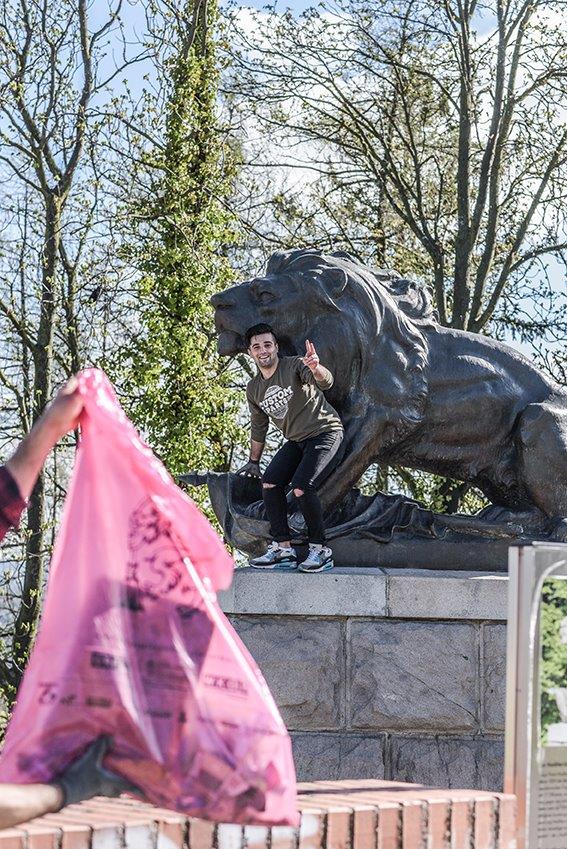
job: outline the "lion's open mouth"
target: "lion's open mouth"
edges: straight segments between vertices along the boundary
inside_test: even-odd
[[[246,351],[246,344],[243,336],[233,331],[227,330],[222,330],[219,334],[217,344],[217,350],[220,355],[226,356],[244,352]]]

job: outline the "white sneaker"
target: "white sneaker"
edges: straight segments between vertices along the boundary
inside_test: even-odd
[[[309,552],[306,558],[299,565],[299,569],[304,572],[322,572],[332,569],[334,565],[332,552],[330,548],[323,546],[315,546],[310,543]]]
[[[260,569],[282,571],[293,571],[297,569],[297,557],[295,551],[292,547],[285,547],[274,541],[269,545],[265,554],[250,560],[250,564],[253,568]]]

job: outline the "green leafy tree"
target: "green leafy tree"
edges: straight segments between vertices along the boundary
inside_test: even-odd
[[[217,14],[215,5],[191,2],[172,18],[178,34],[175,53],[167,58],[164,67],[168,72],[163,141],[142,154],[142,168],[150,175],[144,193],[135,200],[132,209],[137,225],[136,240],[127,259],[141,272],[137,285],[142,329],[134,328],[126,353],[128,362],[126,387],[130,394],[132,415],[173,475],[188,469],[227,469],[239,432],[232,366],[218,360],[210,296],[228,285],[233,274],[226,253],[237,238],[234,219],[227,210],[226,199],[231,193],[237,163],[217,118],[218,68],[213,34]]]
[[[0,461],[40,417],[58,382],[97,356],[104,335],[94,311],[93,282],[99,268],[101,244],[110,242],[111,203],[105,177],[108,159],[101,140],[117,128],[107,98],[116,76],[123,74],[145,57],[145,47],[125,42],[122,29],[122,0],[113,0],[97,11],[87,0],[62,0],[55,5],[37,0],[1,0],[0,11],[0,311]],[[49,556],[72,455],[67,440],[50,457],[33,490],[19,536],[13,533],[3,544],[0,578],[0,729],[20,683],[37,628]],[[122,59],[110,62],[109,40]]]
[[[251,124],[268,130],[248,156],[256,174],[264,164],[267,181],[275,169],[293,174],[303,170],[306,179],[290,181],[273,198],[274,216],[264,221],[289,241],[308,240],[324,247],[341,244],[374,264],[397,264],[433,287],[441,324],[472,331],[496,333],[516,327],[509,305],[528,298],[547,307],[541,262],[566,258],[567,135],[561,117],[566,105],[567,37],[559,22],[563,5],[555,0],[434,3],[430,0],[374,3],[367,0],[343,0],[307,10],[300,19],[276,13],[251,15],[234,14],[235,32],[232,69],[227,85]],[[539,338],[543,327],[536,320],[523,326],[524,339]],[[563,330],[566,324],[558,306],[546,315],[548,323]]]
[[[298,17],[272,7],[259,12],[233,10],[232,65],[225,84],[246,125],[252,127],[243,172],[257,197],[248,217],[269,244],[345,249],[372,265],[394,268],[431,286],[442,325],[530,344],[539,362],[544,342],[557,345],[566,335],[564,292],[555,273],[567,259],[567,137],[562,116],[566,107],[567,41],[558,0],[500,0],[474,1],[394,0],[324,0]],[[442,510],[473,509],[483,503],[467,486],[400,470],[382,469],[376,482],[379,487],[391,483]]]
[[[560,721],[560,716],[555,699],[549,692],[553,687],[567,687],[567,646],[561,642],[560,633],[561,622],[567,615],[567,581],[559,579],[545,581],[542,593],[541,622],[542,651],[541,696],[541,723],[543,735],[550,724]]]

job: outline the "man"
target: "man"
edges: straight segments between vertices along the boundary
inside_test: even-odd
[[[279,346],[273,329],[268,324],[257,324],[246,332],[248,352],[258,367],[258,374],[248,383],[246,392],[251,416],[251,445],[249,462],[237,473],[262,478],[264,503],[273,540],[265,554],[250,561],[255,569],[297,570],[297,557],[292,546],[287,514],[286,488],[290,483],[306,522],[309,542],[308,556],[298,567],[305,572],[320,572],[333,568],[332,551],[324,545],[325,540],[322,510],[316,487],[331,470],[343,438],[343,428],[338,414],[325,398],[323,392],[331,388],[334,381],[330,371],[321,364],[313,344],[307,339],[305,357],[278,357]],[[273,458],[262,477],[259,464],[270,420],[281,430],[287,440]]]
[[[0,784],[0,830],[35,817],[60,810],[63,806],[98,795],[116,796],[125,791],[138,792],[129,782],[105,769],[102,763],[111,740],[102,736],[90,745],[83,755],[53,783],[24,785]],[[83,406],[76,378],[71,378],[62,388],[5,465],[0,467],[0,541],[10,528],[17,525],[47,455],[61,437],[76,426]]]

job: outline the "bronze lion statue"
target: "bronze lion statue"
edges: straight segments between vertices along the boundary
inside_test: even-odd
[[[343,459],[323,485],[321,495],[327,512],[342,501],[372,463],[386,463],[434,473],[467,482],[479,488],[493,504],[479,515],[483,522],[515,523],[520,532],[566,540],[567,494],[567,393],[511,347],[484,336],[439,325],[427,290],[393,271],[366,267],[344,252],[325,253],[308,248],[272,254],[264,274],[229,288],[213,297],[219,354],[232,355],[245,351],[244,333],[253,323],[268,322],[277,332],[282,353],[299,354],[304,350],[306,337],[313,341],[322,361],[334,373],[335,383],[327,395],[345,425]]]

